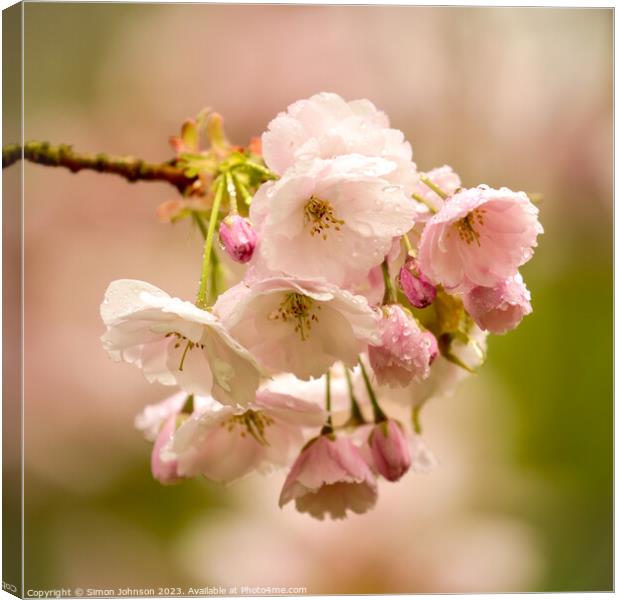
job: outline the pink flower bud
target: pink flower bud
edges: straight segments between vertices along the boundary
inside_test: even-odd
[[[397,481],[408,471],[411,465],[411,456],[408,442],[400,424],[396,421],[390,419],[375,425],[369,437],[369,442],[374,463],[377,470],[384,478],[390,481]]]
[[[435,300],[436,294],[436,288],[430,281],[420,270],[418,262],[413,257],[408,257],[400,271],[399,278],[400,284],[403,292],[411,304],[417,308],[424,308],[429,305]]]
[[[368,345],[368,355],[370,364],[380,385],[388,385],[392,387],[404,387],[410,384],[412,380],[423,380],[429,375],[430,359],[431,352],[428,342],[415,319],[408,314],[400,305],[389,305],[383,307],[383,318],[379,321],[378,330],[382,342],[378,345]]]
[[[175,413],[165,421],[155,441],[151,456],[151,469],[153,477],[161,483],[166,485],[176,483],[182,479],[177,472],[177,460],[172,460],[168,461],[161,458],[162,451],[175,432],[177,415]]]
[[[431,365],[439,353],[438,343],[436,337],[429,331],[424,331],[422,335],[425,341],[428,345],[430,356],[429,361],[429,365]]]
[[[246,263],[251,259],[257,243],[258,236],[249,220],[237,215],[230,215],[221,222],[219,233],[220,239],[226,251],[231,258],[237,262],[242,263]]]
[[[465,308],[473,318],[480,328],[496,334],[503,334],[515,328],[521,321],[524,316],[531,313],[530,294],[523,281],[522,276],[518,273],[514,276],[506,279],[494,287],[475,287],[463,296],[463,300]]]

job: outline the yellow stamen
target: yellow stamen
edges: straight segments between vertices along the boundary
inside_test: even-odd
[[[313,311],[313,306],[317,310],[321,309],[320,305],[314,306],[314,301],[310,298],[302,294],[296,293],[287,293],[277,309],[272,312],[269,318],[275,320],[281,320],[285,322],[292,320],[296,322],[294,330],[300,335],[302,341],[308,339],[311,328],[313,322],[318,322],[318,317]]]
[[[466,216],[455,223],[456,228],[460,239],[470,245],[474,240],[479,247],[480,245],[480,233],[475,229],[474,225],[482,226],[484,223],[484,216],[485,210],[478,208],[466,215]]]
[[[330,202],[313,196],[307,202],[304,207],[304,226],[310,226],[310,236],[320,235],[324,241],[327,239],[327,230],[333,226],[336,231],[340,231],[341,226],[345,223],[344,220],[338,219]]]

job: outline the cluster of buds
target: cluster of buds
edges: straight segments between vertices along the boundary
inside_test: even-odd
[[[487,333],[506,333],[533,310],[519,268],[531,258],[541,230],[537,208],[525,193],[487,187],[463,188],[457,174],[447,165],[422,174],[413,161],[410,143],[369,100],[346,101],[334,94],[322,93],[293,104],[269,124],[260,141],[245,149],[231,146],[223,133],[219,116],[211,114],[185,124],[180,138],[174,139],[178,162],[198,181],[183,202],[194,196],[202,206],[184,204],[176,216],[192,216],[205,238],[200,285],[195,303],[184,301],[140,280],[116,280],[109,285],[100,311],[107,329],[101,340],[110,357],[136,365],[149,380],[180,390],[162,403],[145,408],[135,423],[153,443],[152,475],[166,485],[200,475],[217,482],[230,482],[253,472],[282,467],[290,469],[280,495],[280,506],[293,501],[298,510],[319,518],[365,512],[376,503],[379,479],[396,482],[408,472],[426,472],[436,462],[422,440],[419,411],[430,398],[448,393],[464,375],[477,369],[485,359]],[[238,280],[223,284],[221,258],[246,265]],[[207,132],[209,147],[201,150],[198,140],[201,127]]]

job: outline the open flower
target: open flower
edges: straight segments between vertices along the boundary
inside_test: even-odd
[[[281,493],[279,503],[281,507],[294,500],[298,511],[307,513],[322,520],[327,513],[332,519],[345,518],[348,510],[361,514],[373,507],[377,498],[377,485],[375,477],[359,450],[349,439],[331,434],[320,436],[309,442],[298,457],[287,477]]]
[[[462,298],[466,310],[481,328],[496,334],[503,334],[515,328],[521,321],[523,317],[532,312],[530,301],[530,294],[521,276],[519,273],[501,282],[493,288],[479,286],[472,289]]]
[[[296,162],[305,158],[331,158],[347,154],[358,154],[383,157],[398,163],[404,179],[415,178],[415,164],[411,162],[412,150],[401,131],[390,128],[387,116],[376,108],[369,100],[363,99],[347,102],[336,94],[323,92],[292,104],[269,123],[268,129],[262,136],[263,155],[269,168],[281,175]]]
[[[304,428],[321,428],[325,421],[324,411],[317,405],[288,395],[272,392],[267,388],[258,391],[255,401],[246,409],[222,405],[211,398],[201,399],[203,405],[184,421],[160,451],[160,461],[164,464],[174,464],[178,477],[192,477],[202,475],[213,481],[227,483],[238,479],[255,470],[264,471],[270,468],[288,465],[305,441]]]
[[[189,414],[181,413],[189,403],[191,410],[202,410],[207,404],[205,397],[187,395],[184,391],[180,391],[160,402],[146,406],[135,418],[135,427],[140,430],[148,441],[154,442],[151,457],[151,470],[153,477],[161,483],[166,485],[176,483],[184,479],[178,472],[176,460],[163,460],[161,456],[162,449],[170,442],[183,415],[188,418]]]
[[[268,279],[251,284],[239,283],[220,296],[214,307],[214,313],[219,316],[229,332],[253,353],[259,362],[273,373],[290,372],[302,379],[320,376],[337,361],[341,360],[348,366],[356,365],[359,353],[368,343],[379,342],[376,330],[378,316],[370,307],[364,297],[354,295],[319,280],[298,280],[284,277]]]
[[[381,343],[376,345],[372,344],[368,349],[369,361],[380,385],[399,386],[405,386],[415,379],[423,379],[428,376],[431,358],[431,343],[420,328],[414,318],[406,313],[404,309],[398,304],[383,306],[383,317],[379,324]]]
[[[329,160],[316,159],[299,163],[278,181],[260,188],[252,201],[251,214],[253,222],[260,228],[261,242],[257,250],[258,260],[265,262],[270,270],[304,278],[321,277],[338,286],[367,277],[369,270],[380,264],[392,247],[393,239],[407,232],[413,226],[416,213],[415,204],[407,195],[401,186],[393,185],[384,177],[395,169],[395,163],[379,158],[370,158],[359,155],[348,155]]]
[[[422,234],[419,251],[419,260],[422,270],[434,283],[439,284],[452,291],[466,291],[476,286],[493,287],[503,280],[516,274],[518,268],[532,257],[537,237],[543,230],[538,220],[538,210],[524,192],[514,192],[506,188],[498,190],[483,186],[460,191],[446,201],[440,211],[429,220]]]
[[[178,385],[187,392],[203,395],[212,395],[223,404],[246,405],[253,401],[259,383],[260,371],[256,362],[249,352],[234,340],[214,315],[186,301],[171,297],[160,289],[143,281],[129,280],[118,280],[110,283],[101,306],[101,315],[107,329],[101,339],[106,350],[113,360],[127,362],[140,368],[148,381],[169,385]]]

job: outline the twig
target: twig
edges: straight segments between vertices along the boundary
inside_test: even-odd
[[[150,164],[141,159],[132,157],[110,156],[103,153],[95,154],[75,153],[70,145],[64,144],[54,146],[46,142],[30,141],[25,144],[23,148],[24,159],[42,165],[67,168],[74,173],[84,169],[105,173],[117,174],[131,182],[140,181],[164,181],[174,186],[181,192],[185,190],[196,181],[196,177],[187,177],[179,167],[175,166],[174,161],[158,164]],[[22,148],[18,143],[3,147],[2,162],[3,169],[18,161],[22,156]]]

